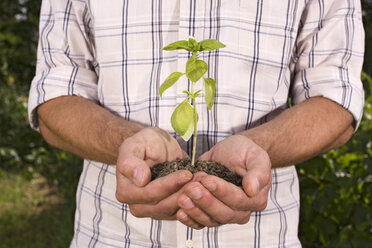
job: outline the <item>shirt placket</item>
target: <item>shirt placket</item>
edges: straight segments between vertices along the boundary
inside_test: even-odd
[[[204,18],[208,13],[206,13],[206,0],[187,0],[189,1],[183,0],[180,3],[180,18],[179,25],[178,40],[188,40],[190,36],[194,38],[198,41],[205,39],[205,35]],[[182,92],[185,90],[191,91],[191,82],[188,81],[186,77],[182,77],[180,81],[176,85],[176,103],[178,104],[182,102],[187,96]],[[191,54],[183,50],[178,50],[177,70],[180,72],[185,72],[186,63]],[[198,130],[200,130],[201,124],[203,121],[203,117],[205,114],[205,110],[201,103],[204,102],[201,95],[197,100],[197,110],[199,114],[198,126]],[[196,85],[196,90],[202,89],[204,94],[203,82],[202,78]],[[186,149],[189,154],[191,153],[191,142],[190,142]],[[203,59],[203,55],[199,58]]]
[[[180,40],[186,40],[190,37],[194,37],[198,41],[204,39],[204,29],[203,25],[204,21],[201,21],[206,14],[205,4],[205,0],[181,0],[180,3],[179,39]],[[177,248],[192,248],[203,247],[201,235],[204,231],[197,231],[187,227],[180,222],[177,222]],[[186,79],[177,84],[177,102],[178,104],[185,99],[185,94],[181,91],[187,90],[191,91],[191,83],[188,84]],[[181,72],[185,72],[185,65],[190,54],[182,50],[180,50],[178,54],[177,69]],[[198,127],[198,131],[203,117],[200,98],[199,96],[197,108],[199,114]],[[190,155],[191,147],[191,142],[188,143],[190,144],[185,147]],[[201,89],[203,83],[199,82],[197,85],[197,89]]]

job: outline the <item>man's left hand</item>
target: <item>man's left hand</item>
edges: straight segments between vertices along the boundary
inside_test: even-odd
[[[230,170],[243,177],[242,188],[236,186],[217,177],[208,175],[204,173],[199,173],[195,175],[196,179],[184,186],[184,193],[178,197],[178,204],[180,208],[177,213],[177,219],[184,224],[195,229],[200,229],[206,226],[211,227],[231,223],[244,224],[248,222],[252,211],[261,211],[266,208],[268,195],[272,180],[270,159],[265,150],[243,135],[233,135],[219,142],[209,151],[201,156],[200,160],[214,161],[219,162],[226,166]]]

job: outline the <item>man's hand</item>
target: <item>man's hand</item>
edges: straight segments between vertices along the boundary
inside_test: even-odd
[[[150,127],[142,130],[131,137],[127,138],[120,147],[116,170],[117,184],[116,193],[116,197],[120,202],[129,204],[131,213],[137,217],[150,217],[156,219],[176,219],[175,215],[178,209],[177,200],[182,191],[179,191],[184,185],[192,179],[192,174],[187,171],[180,171],[164,177],[155,180],[151,182],[151,173],[150,168],[156,164],[186,157],[187,155],[180,147],[177,141],[165,131],[158,128]]]
[[[271,164],[269,156],[262,148],[246,137],[242,135],[234,135],[218,143],[209,151],[201,156],[200,160],[216,161],[223,164],[232,171],[243,177],[243,188],[238,187],[219,178],[201,173],[194,176],[199,179],[187,184],[183,189],[183,192],[178,199],[178,203],[180,207],[177,213],[177,219],[186,225],[196,229],[199,229],[205,226],[211,227],[231,223],[244,224],[248,222],[252,211],[261,211],[266,208],[268,193],[271,186]]]

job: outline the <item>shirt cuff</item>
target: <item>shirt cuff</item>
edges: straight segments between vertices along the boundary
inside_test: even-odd
[[[364,92],[362,83],[360,78],[356,78],[352,76],[344,69],[329,67],[324,67],[322,68],[310,68],[303,70],[296,74],[294,81],[294,85],[292,89],[292,103],[296,105],[312,97],[321,96],[329,99],[337,103],[348,111],[353,115],[355,123],[355,130],[358,128],[363,114],[364,98]]]
[[[62,96],[70,96],[74,95],[86,98],[96,102],[98,101],[97,88],[97,76],[95,72],[84,68],[65,66],[62,66],[54,68],[44,71],[36,75],[32,82],[29,95],[28,104],[28,114],[30,123],[32,128],[40,132],[39,128],[37,114],[37,110],[38,106],[52,99]]]

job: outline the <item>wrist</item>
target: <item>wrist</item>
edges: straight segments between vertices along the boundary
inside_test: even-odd
[[[268,154],[272,145],[272,137],[266,133],[264,129],[259,127],[257,127],[255,128],[243,131],[237,134],[249,139],[250,140],[256,144],[258,146],[264,150],[265,150]]]

